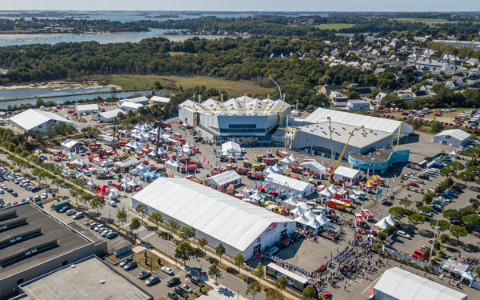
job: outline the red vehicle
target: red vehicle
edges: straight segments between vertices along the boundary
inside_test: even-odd
[[[358,225],[362,227],[363,227],[362,225],[366,224],[366,219],[360,214],[355,214],[355,219]]]
[[[250,171],[247,173],[247,177],[251,179],[263,179],[264,177],[263,173],[256,172]]]
[[[418,259],[423,260],[425,259],[424,254],[424,252],[418,249],[416,249],[414,253],[413,255],[412,253],[412,257]]]
[[[187,172],[194,171],[198,168],[196,167],[198,166],[191,164],[187,166],[184,166],[186,165],[180,167],[180,171],[183,172]]]
[[[264,160],[263,160],[265,164],[269,165],[273,165],[279,162],[278,161],[276,158],[267,157],[269,158],[264,158]]]
[[[345,205],[346,203],[342,201],[335,199],[329,199],[327,203],[329,207],[335,209],[343,211],[345,209]]]
[[[286,158],[284,157],[288,156],[288,152],[287,152],[283,150],[277,149],[276,151],[276,155],[282,158]]]
[[[417,188],[420,186],[415,182],[410,182],[410,186],[412,186]]]
[[[362,215],[368,220],[373,219],[374,216],[373,213],[366,209],[363,209],[361,212]]]
[[[248,172],[252,171],[248,168],[242,167],[237,167],[236,170],[237,173],[241,175],[247,175],[248,173]]]

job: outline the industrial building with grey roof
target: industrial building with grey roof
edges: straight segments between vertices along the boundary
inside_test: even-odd
[[[18,292],[18,285],[32,279],[71,263],[94,254],[95,246],[93,242],[32,203],[27,202],[0,210],[0,299]]]

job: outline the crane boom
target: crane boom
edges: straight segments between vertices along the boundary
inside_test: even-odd
[[[352,130],[348,139],[340,155],[335,164],[332,168],[331,173],[329,176],[329,181],[332,182],[333,182],[333,175],[335,171],[338,167],[349,143],[353,135],[356,131],[364,128],[363,124],[361,127],[356,128]]]

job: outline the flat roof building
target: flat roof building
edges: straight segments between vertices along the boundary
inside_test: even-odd
[[[197,132],[206,140],[212,141],[218,145],[228,141],[232,141],[238,143],[242,146],[259,145],[269,145],[271,141],[271,136],[280,125],[284,124],[290,113],[290,105],[284,101],[267,99],[261,100],[252,98],[247,96],[237,98],[233,98],[227,101],[221,102],[213,99],[209,99],[200,103],[188,99],[179,105],[179,120],[195,127]]]
[[[451,130],[446,130],[436,135],[435,134],[434,141],[436,143],[445,144],[450,146],[457,147],[465,146],[469,144],[471,140],[471,136],[470,133],[468,133],[460,129],[449,129]]]
[[[139,204],[146,204],[150,214],[156,210],[162,213],[164,221],[168,222],[172,219],[177,221],[182,225],[187,225],[195,229],[195,238],[199,239],[205,237],[212,248],[221,243],[225,246],[226,254],[232,257],[240,251],[247,260],[279,241],[282,237],[295,232],[295,221],[289,219],[252,204],[183,178],[159,178],[132,197],[132,205],[134,209]]]
[[[265,185],[273,189],[273,190],[277,190],[282,191],[286,193],[291,193],[294,197],[298,197],[303,199],[315,192],[315,185],[304,181],[299,180],[279,174],[273,173],[269,173],[265,180]]]
[[[23,133],[30,131],[39,131],[45,133],[50,125],[52,128],[59,123],[64,123],[69,125],[73,125],[74,123],[56,114],[40,110],[33,109],[29,109],[8,119],[9,123]]]
[[[99,108],[97,104],[86,104],[82,105],[76,105],[76,110],[78,115],[85,115],[99,112]]]
[[[169,103],[171,99],[167,97],[156,96],[152,96],[150,99],[151,102],[156,103],[168,104]]]
[[[0,210],[0,298],[18,293],[18,285],[66,265],[95,254],[95,247],[92,241],[79,233],[69,226],[63,223],[35,205],[28,202],[6,208]]]
[[[204,181],[206,185],[220,191],[225,191],[231,183],[232,184],[236,185],[240,183],[241,183],[241,177],[236,171],[232,170],[230,170],[205,179]]]
[[[115,109],[113,110],[112,110],[104,112],[99,112],[99,113],[92,116],[92,119],[95,120],[100,120],[101,122],[108,123],[113,123],[118,115],[119,113],[124,114],[126,113],[123,110],[119,109]]]
[[[140,103],[135,102],[131,102],[127,101],[120,104],[118,104],[119,108],[125,111],[132,111],[136,112],[139,109],[143,107],[144,107],[144,105]]]
[[[69,264],[42,276],[21,284],[20,287],[24,295],[23,299],[40,300],[82,300],[86,299],[93,300],[125,299],[134,300],[149,300],[154,298],[151,295],[138,287],[129,280],[104,263],[97,256],[91,256],[73,264]]]

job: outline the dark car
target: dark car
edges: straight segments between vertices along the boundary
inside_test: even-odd
[[[161,281],[159,276],[157,275],[155,275],[151,277],[144,283],[148,286],[151,286],[156,284],[160,282]]]
[[[199,285],[203,283],[202,279],[200,279],[200,278],[196,276],[192,276],[191,278],[191,282],[196,285]]]
[[[421,178],[419,179],[430,180],[430,177],[428,175],[422,174],[417,177]]]
[[[178,295],[183,296],[185,294],[185,290],[181,287],[180,286],[176,286],[174,289],[174,290]]]
[[[126,259],[121,262],[120,262],[119,266],[121,267],[125,267],[124,266],[132,261],[132,258],[128,258]]]
[[[175,286],[176,285],[180,283],[180,281],[179,277],[175,277],[171,278],[171,279],[167,281],[166,285],[169,287]]]
[[[130,261],[130,262],[126,264],[123,268],[124,268],[124,270],[128,271],[133,269],[137,267],[138,266],[136,261]]]
[[[168,294],[169,297],[174,300],[178,300],[179,299],[177,295],[174,291],[169,291]]]
[[[142,280],[143,280],[151,276],[151,272],[146,270],[145,270],[141,272],[140,272],[137,277]]]
[[[449,222],[453,225],[462,225],[462,221],[457,219],[453,219]]]

